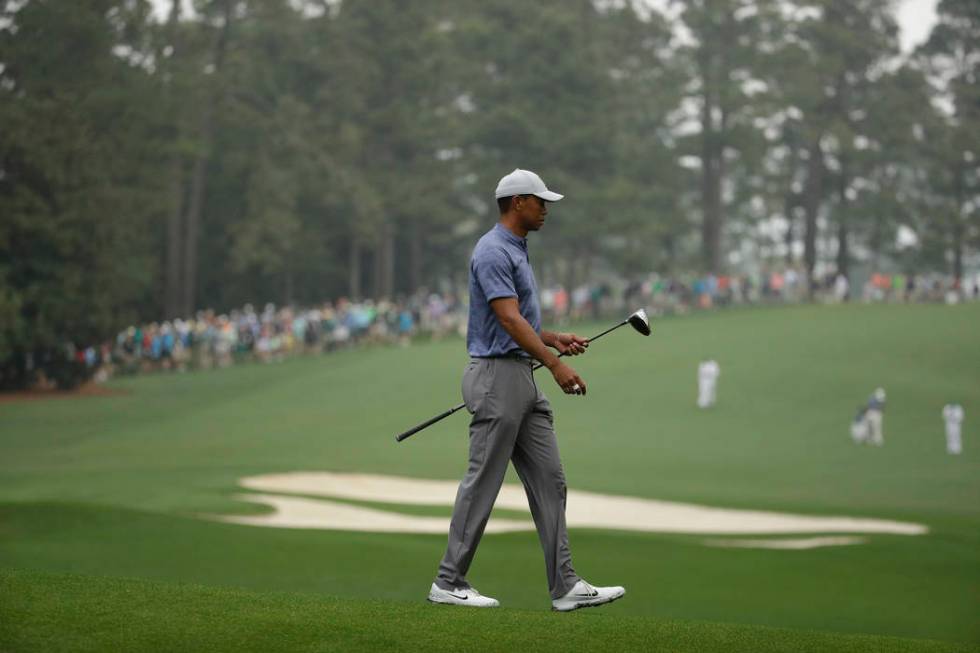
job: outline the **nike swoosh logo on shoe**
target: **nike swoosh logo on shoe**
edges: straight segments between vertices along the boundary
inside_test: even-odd
[[[450,593],[447,592],[448,595],[458,599],[461,600],[468,600],[468,596],[461,596]]]
[[[591,593],[580,594],[576,594],[575,596],[580,597],[594,597],[598,596],[598,591]]]

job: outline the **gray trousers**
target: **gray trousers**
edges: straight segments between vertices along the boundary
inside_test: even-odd
[[[464,373],[462,384],[463,399],[472,415],[470,429],[469,466],[457,492],[445,555],[440,564],[435,584],[446,590],[469,587],[465,579],[505,476],[508,462],[512,461],[525,489],[544,554],[549,591],[553,599],[565,595],[579,579],[572,567],[565,519],[566,485],[553,426],[553,416],[549,402],[535,384],[529,360],[509,358],[471,359]]]

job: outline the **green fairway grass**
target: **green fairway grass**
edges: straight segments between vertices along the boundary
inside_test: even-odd
[[[572,529],[570,537],[576,570],[593,583],[627,585],[627,598],[568,624],[596,624],[597,633],[626,629],[638,638],[662,626],[675,639],[653,640],[676,650],[715,650],[684,643],[691,625],[675,619],[751,624],[753,628],[712,626],[711,644],[721,651],[720,637],[766,637],[760,626],[980,643],[980,304],[960,305],[811,306],[722,312],[654,321],[651,338],[620,329],[571,362],[589,384],[586,398],[563,396],[545,370],[536,374],[555,409],[556,426],[569,488],[734,508],[892,519],[926,524],[925,536],[870,535],[863,545],[796,551],[708,548],[702,536]],[[466,358],[463,341],[452,339],[405,348],[383,347],[188,374],[163,374],[112,381],[115,395],[0,404],[0,569],[34,569],[38,573],[5,574],[3,583],[34,596],[63,586],[83,596],[88,582],[106,590],[108,604],[138,594],[150,616],[121,631],[136,639],[135,624],[153,622],[153,610],[184,591],[172,582],[203,584],[189,602],[227,599],[234,608],[216,618],[230,634],[237,619],[256,632],[263,618],[247,609],[255,601],[289,615],[282,596],[251,595],[219,588],[301,593],[289,599],[303,615],[323,610],[352,623],[367,623],[389,608],[418,629],[411,646],[423,646],[424,625],[496,629],[520,620],[534,643],[552,628],[542,555],[534,532],[485,536],[469,579],[508,608],[489,623],[429,610],[424,598],[445,545],[445,536],[267,529],[207,521],[202,513],[258,513],[263,507],[236,500],[242,476],[300,470],[375,473],[457,481],[466,469],[467,418],[459,413],[397,445],[392,436],[459,402],[459,380]],[[879,384],[888,391],[883,449],[852,444],[847,427],[855,410]],[[7,642],[34,642],[48,624],[54,642],[70,635],[79,649],[90,648],[83,627],[66,623],[72,616],[42,602],[23,630],[0,629]],[[697,362],[709,356],[721,363],[717,406],[705,412],[695,407]],[[940,409],[951,400],[965,406],[964,455],[947,456]],[[296,642],[313,650],[330,647],[315,627]],[[142,578],[153,583],[53,576],[42,572]],[[935,646],[927,642],[863,640],[868,647]],[[24,602],[11,604],[0,594],[0,611],[32,612]],[[449,515],[448,508],[404,508],[407,513]],[[607,324],[575,326],[582,336],[601,331]],[[298,618],[282,631],[296,637],[306,620]],[[843,651],[851,639],[819,635]],[[144,636],[170,637],[165,623]],[[421,605],[366,603],[373,599]]]
[[[450,647],[481,651],[660,650],[718,653],[778,651],[948,653],[970,650],[965,646],[935,641],[790,630],[762,627],[614,615],[593,610],[568,615],[500,609],[478,610],[419,604],[342,599],[282,593],[257,593],[196,585],[179,585],[141,580],[27,572],[0,572],[0,592],[8,599],[0,603],[0,648],[14,650],[75,651],[260,651],[264,653],[303,651],[401,650],[432,651]]]

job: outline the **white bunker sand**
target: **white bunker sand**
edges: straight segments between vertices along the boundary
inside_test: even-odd
[[[840,546],[865,543],[867,539],[862,537],[848,536],[826,536],[822,537],[784,539],[726,539],[704,540],[703,545],[726,548],[760,548],[769,549],[800,550],[831,546]]]
[[[378,475],[326,472],[295,472],[246,477],[240,480],[241,487],[258,492],[238,495],[241,500],[268,505],[273,509],[271,513],[260,515],[229,515],[216,517],[222,521],[268,527],[408,533],[447,533],[449,517],[426,517],[353,505],[309,496],[404,505],[453,506],[458,482]],[[728,509],[691,504],[569,490],[567,498],[566,520],[569,527],[610,529],[647,532],[724,535],[848,534],[881,534],[920,535],[928,532],[928,528],[920,524],[887,520],[841,516],[812,516],[778,512]],[[861,543],[865,538],[825,537],[800,540],[714,540],[706,543],[719,546],[797,549]],[[523,486],[504,484],[495,505],[508,510],[530,512]],[[533,530],[533,521],[492,517],[485,531],[492,533]],[[284,496],[289,494],[302,494],[308,497]]]

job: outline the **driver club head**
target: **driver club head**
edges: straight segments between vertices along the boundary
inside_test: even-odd
[[[641,308],[630,316],[627,321],[635,330],[645,336],[649,336],[651,332],[649,321],[644,309]]]

